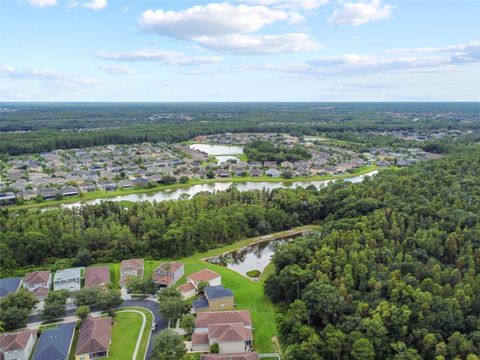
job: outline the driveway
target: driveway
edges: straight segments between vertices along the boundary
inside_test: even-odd
[[[150,357],[153,347],[153,337],[159,333],[159,332],[167,327],[168,323],[158,314],[158,310],[159,304],[155,301],[144,299],[133,299],[129,300],[125,300],[120,306],[120,308],[133,306],[137,307],[141,307],[149,310],[153,313],[155,321],[157,325],[156,329],[152,333],[148,348],[146,359],[150,359]],[[33,315],[29,316],[28,323],[38,323],[42,321],[40,315]],[[66,312],[65,317],[75,316],[75,309],[67,309]],[[92,312],[97,309],[92,308]]]

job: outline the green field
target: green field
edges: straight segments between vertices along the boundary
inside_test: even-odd
[[[118,360],[131,360],[141,328],[142,322],[142,317],[140,314],[131,312],[122,312],[126,310],[137,310],[143,312],[147,317],[147,322],[142,337],[142,341],[137,356],[138,359],[143,359],[147,344],[152,322],[152,317],[150,313],[140,308],[134,308],[126,307],[116,312],[112,329],[112,341],[109,354],[109,359]]]
[[[310,176],[306,177],[294,177],[290,179],[278,178],[274,178],[266,176],[254,177],[249,176],[245,177],[236,177],[220,179],[191,179],[186,184],[177,183],[166,185],[161,185],[151,188],[118,189],[114,191],[108,191],[97,190],[92,192],[84,193],[78,196],[74,196],[58,200],[52,200],[39,203],[32,200],[28,201],[21,205],[16,205],[8,206],[8,209],[15,210],[57,206],[63,204],[92,200],[102,198],[109,198],[124,195],[146,193],[154,193],[162,190],[184,188],[196,185],[221,182],[281,182],[288,183],[302,181],[313,181],[337,179],[346,178],[364,174],[378,169],[377,165],[372,165],[363,167],[354,172],[345,174],[335,175]]]

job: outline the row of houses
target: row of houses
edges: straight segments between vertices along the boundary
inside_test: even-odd
[[[18,291],[22,287],[34,294],[37,299],[42,300],[46,297],[52,287],[54,291],[65,290],[73,292],[81,289],[83,279],[85,287],[106,287],[110,286],[110,271],[108,266],[95,266],[86,268],[72,268],[59,270],[55,272],[53,276],[51,271],[36,271],[28,273],[22,278],[18,277],[0,279],[0,298],[7,296],[10,293]]]
[[[74,342],[76,322],[71,322],[56,324],[52,327],[43,329],[39,338],[37,329],[27,329],[10,333],[0,334],[0,359],[5,360],[66,360],[70,358],[72,351],[76,360],[89,360],[101,357],[108,357],[111,340],[111,334],[112,318],[108,317],[89,317],[83,321],[79,331],[78,338],[74,349]]]

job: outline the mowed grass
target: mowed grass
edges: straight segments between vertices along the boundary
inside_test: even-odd
[[[131,360],[140,331],[142,323],[142,317],[139,313],[121,312],[117,312],[114,319],[114,323],[112,327],[112,341],[109,354],[109,359],[116,360]],[[141,357],[143,360],[143,353]]]

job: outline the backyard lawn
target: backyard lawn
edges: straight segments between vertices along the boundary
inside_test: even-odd
[[[133,355],[142,324],[143,319],[140,314],[133,312],[123,312],[126,310],[132,310],[132,309],[141,311],[141,309],[135,308],[123,308],[116,312],[112,329],[112,341],[109,354],[109,359],[118,360],[131,360]],[[151,314],[147,314],[147,322],[142,337],[142,342],[137,355],[137,359],[143,359],[150,331],[151,323]]]

